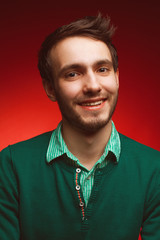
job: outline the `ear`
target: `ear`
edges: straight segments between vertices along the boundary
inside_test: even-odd
[[[119,69],[117,69],[116,73],[115,71],[116,78],[116,82],[119,88]]]
[[[54,90],[53,83],[50,82],[50,81],[43,79],[42,81],[44,89],[47,95],[51,101],[55,102],[56,100],[55,91]]]

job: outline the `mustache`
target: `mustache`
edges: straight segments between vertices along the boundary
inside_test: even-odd
[[[109,98],[110,96],[110,94],[89,94],[91,95],[82,96],[78,97],[75,101],[77,103],[85,102],[91,100],[105,100]]]

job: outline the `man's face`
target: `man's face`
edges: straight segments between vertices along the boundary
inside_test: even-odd
[[[105,43],[86,37],[69,37],[61,41],[51,50],[50,58],[54,67],[53,71],[54,81],[54,93],[60,109],[61,110],[63,123],[67,122],[71,126],[82,131],[89,132],[93,132],[98,130],[108,124],[114,111],[117,101],[119,84],[118,73],[114,71],[110,52]]]

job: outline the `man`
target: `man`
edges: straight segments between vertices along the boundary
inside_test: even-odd
[[[111,38],[114,31],[109,20],[99,15],[95,17],[88,17],[78,20],[60,28],[46,38],[40,50],[38,67],[43,80],[44,88],[49,98],[53,101],[57,101],[62,115],[62,121],[54,131],[46,133],[29,140],[10,146],[2,151],[0,157],[0,235],[2,240],[65,240],[69,239],[106,240],[137,240],[140,232],[143,240],[160,240],[160,156],[159,152],[134,141],[117,132],[114,124],[111,119],[117,102],[119,83],[118,59],[116,50],[112,43]]]

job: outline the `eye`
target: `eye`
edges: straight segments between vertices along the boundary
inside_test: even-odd
[[[68,72],[70,73],[66,73],[65,76],[67,78],[73,78],[78,76],[79,74],[76,72]]]
[[[109,69],[105,67],[102,67],[98,69],[98,72],[103,73],[105,73],[109,71]]]

